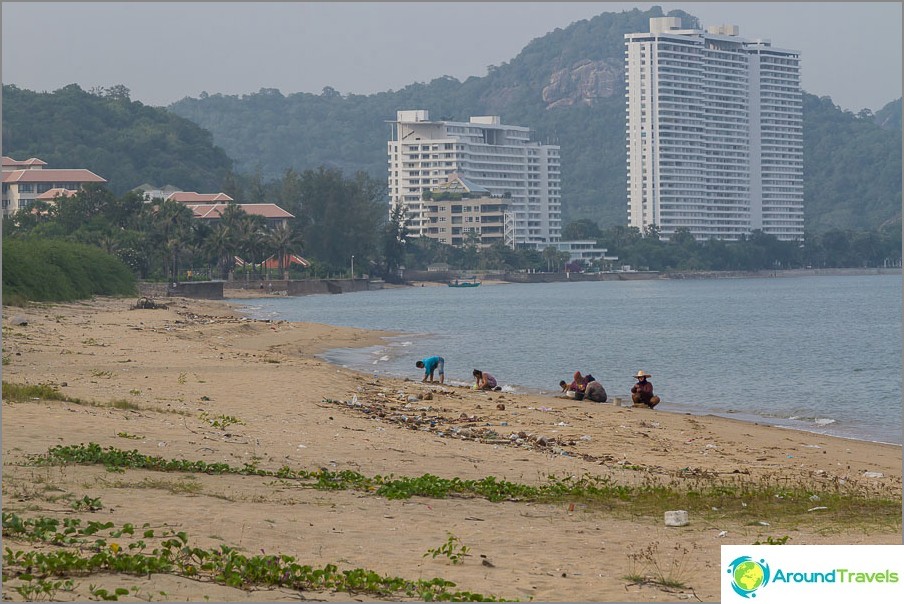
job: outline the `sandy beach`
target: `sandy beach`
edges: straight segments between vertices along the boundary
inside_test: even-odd
[[[24,517],[78,518],[187,534],[192,546],[209,549],[228,545],[247,555],[285,554],[315,568],[329,564],[412,580],[441,578],[454,582],[456,590],[521,601],[719,601],[720,545],[774,541],[792,544],[901,544],[902,447],[850,440],[665,409],[652,410],[422,383],[412,361],[411,380],[375,378],[330,365],[315,356],[327,349],[373,345],[389,334],[315,324],[247,320],[226,303],[171,298],[166,309],[133,309],[136,299],[98,298],[90,302],[3,309],[3,383],[53,386],[70,400],[2,400],[3,512]],[[270,469],[349,471],[368,477],[436,477],[466,481],[490,477],[533,487],[587,476],[604,484],[687,493],[722,484],[752,497],[709,498],[690,511],[687,526],[666,526],[662,517],[674,500],[609,501],[575,495],[548,500],[511,497],[496,502],[477,496],[389,498],[369,489],[316,489],[299,481],[256,475],[104,468],[103,464],[36,465],[35,459],[53,447],[88,443],[158,457]],[[95,589],[127,588],[119,600],[194,601],[360,601],[414,599],[403,595],[249,585],[231,588],[207,577],[160,573],[146,576],[107,572],[73,576],[73,589],[54,592],[55,600],[87,600]],[[757,492],[778,485],[813,493],[801,512],[755,502]],[[4,547],[25,551],[81,548],[31,540],[4,531]],[[893,502],[898,513],[885,515],[836,508],[847,500]],[[24,601],[17,566],[5,562],[3,599]]]

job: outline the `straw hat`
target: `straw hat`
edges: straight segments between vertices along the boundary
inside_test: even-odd
[[[651,377],[651,375],[650,374],[646,374],[643,370],[639,370],[635,376],[634,377],[638,379]]]

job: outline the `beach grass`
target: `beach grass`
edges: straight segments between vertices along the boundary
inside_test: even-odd
[[[188,416],[193,414],[185,410],[169,408],[162,408],[135,403],[125,399],[114,399],[103,402],[82,399],[66,395],[55,386],[47,384],[19,384],[2,381],[2,396],[4,401],[20,403],[39,401],[59,401],[84,406],[136,411],[150,411],[162,413],[169,413]]]
[[[45,384],[17,384],[4,381],[2,383],[2,397],[4,401],[23,402],[34,400],[45,400],[68,401],[68,397],[53,386]]]
[[[661,517],[668,510],[682,509],[694,514],[702,522],[716,523],[729,519],[757,527],[792,524],[830,526],[834,524],[872,528],[901,526],[901,499],[877,493],[866,485],[851,481],[831,481],[823,485],[803,478],[795,482],[779,477],[765,477],[756,481],[715,477],[695,477],[691,480],[676,478],[664,485],[652,474],[637,484],[619,484],[609,477],[585,476],[550,477],[538,484],[523,484],[488,476],[478,480],[439,477],[431,474],[416,476],[368,476],[352,471],[307,470],[284,467],[272,471],[248,462],[242,466],[183,459],[167,459],[90,443],[52,447],[45,455],[31,456],[31,463],[38,465],[78,464],[101,465],[113,470],[140,469],[170,472],[243,475],[282,479],[319,490],[353,490],[391,499],[468,497],[485,499],[491,502],[517,501],[561,505],[578,503],[584,513],[612,514],[618,517]]]

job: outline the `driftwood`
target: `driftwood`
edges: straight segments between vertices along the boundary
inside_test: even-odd
[[[168,307],[166,304],[158,303],[151,299],[147,297],[141,297],[134,306],[131,307],[131,309],[167,309]]]

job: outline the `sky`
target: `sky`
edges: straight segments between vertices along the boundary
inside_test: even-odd
[[[319,93],[328,85],[343,94],[373,94],[448,75],[461,80],[486,75],[488,67],[510,61],[534,38],[602,13],[662,6],[665,11],[678,8],[700,18],[701,25],[738,24],[741,37],[768,39],[777,47],[801,51],[803,89],[808,93],[831,97],[836,106],[856,112],[865,108],[875,111],[902,95],[902,2],[884,2],[418,2],[54,2],[2,0],[2,81],[25,89],[49,92],[75,82],[85,90],[122,84],[131,90],[131,98],[156,107],[201,94],[252,94],[263,88],[277,88],[284,94],[299,92]]]

